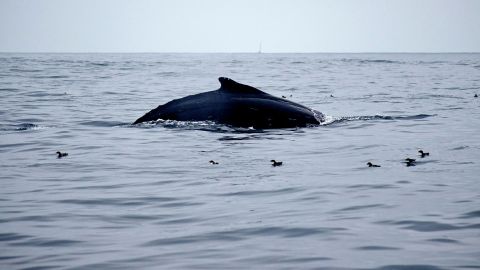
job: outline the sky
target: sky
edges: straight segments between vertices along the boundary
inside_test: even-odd
[[[258,52],[261,43],[262,52],[480,52],[480,0],[0,0],[0,52]]]

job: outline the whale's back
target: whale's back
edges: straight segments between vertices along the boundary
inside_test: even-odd
[[[171,101],[152,110],[134,122],[134,124],[159,119],[185,121],[214,121],[221,124],[225,124],[239,127],[272,128],[302,127],[311,124],[319,124],[321,120],[318,119],[313,111],[307,107],[291,101],[273,96],[260,90],[250,86],[241,84],[227,78],[221,77],[219,80],[222,86],[217,90],[193,95]]]

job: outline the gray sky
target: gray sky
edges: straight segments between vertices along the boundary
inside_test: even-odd
[[[0,0],[0,52],[257,52],[261,42],[263,52],[480,52],[480,0],[155,0]]]

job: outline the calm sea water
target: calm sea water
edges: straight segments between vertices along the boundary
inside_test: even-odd
[[[480,54],[0,54],[0,269],[403,269],[480,269],[480,98],[474,98],[475,93],[480,94]],[[328,116],[328,123],[318,127],[272,130],[240,130],[208,123],[190,123],[172,122],[131,126],[131,122],[151,109],[172,99],[219,88],[219,76],[224,76],[321,111]],[[407,157],[417,158],[416,166],[408,167],[401,162]],[[271,167],[270,159],[283,160],[283,167]],[[69,152],[68,157],[57,159],[55,151]],[[418,158],[419,148],[429,152],[431,156]],[[380,164],[381,168],[367,168],[367,161]],[[209,160],[218,161],[219,165],[210,165]]]

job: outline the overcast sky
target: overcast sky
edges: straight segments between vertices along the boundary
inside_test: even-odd
[[[0,52],[256,52],[262,42],[262,52],[480,52],[480,0],[0,0]]]

